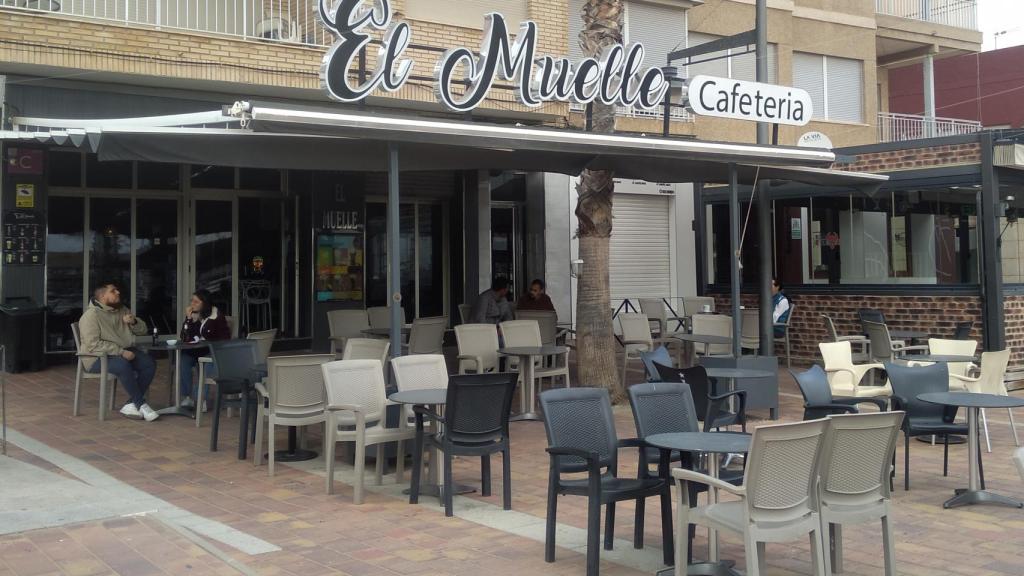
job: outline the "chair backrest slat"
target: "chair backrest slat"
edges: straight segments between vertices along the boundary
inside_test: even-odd
[[[790,373],[796,381],[806,404],[816,405],[829,404],[833,402],[833,396],[828,381],[827,375],[823,369],[817,365],[812,365],[808,370],[801,372],[790,370]]]
[[[741,311],[741,346],[746,349],[757,348],[759,344],[760,332],[760,326],[759,309],[753,308],[746,308]]]
[[[644,314],[624,313],[617,316],[621,329],[621,334],[624,341],[634,341],[645,342],[648,350],[652,343],[651,329],[648,317]],[[644,346],[644,344],[639,345],[628,345],[631,346]]]
[[[369,327],[375,329],[388,329],[390,326],[390,321],[391,307],[382,306],[367,308],[366,312],[368,317]],[[400,311],[400,317],[403,324],[405,323],[405,311],[403,306]]]
[[[535,320],[514,320],[502,322],[499,326],[506,347],[540,347],[543,343],[539,323]]]
[[[891,337],[887,326],[883,323],[876,322],[862,319],[862,325],[870,341],[871,354],[873,359],[880,361],[886,361],[894,358]]]
[[[709,397],[712,391],[711,383],[704,366],[699,365],[688,368],[680,369],[655,364],[663,382],[686,384],[690,388],[692,401],[694,406],[696,418],[703,421],[708,413]]]
[[[80,331],[78,322],[71,323],[71,328],[76,351],[76,353],[81,353],[81,342]]]
[[[244,339],[234,339],[236,340],[216,341],[210,342],[211,355],[217,368],[216,380],[242,380],[251,381],[253,377],[253,367],[257,364],[258,346],[257,341]]]
[[[262,364],[267,362],[277,333],[276,329],[252,332],[247,335],[247,339],[257,341],[257,363]]]
[[[540,330],[543,345],[555,345],[558,329],[558,317],[556,312],[545,310],[523,310],[515,312],[516,320],[536,320]]]
[[[492,324],[463,324],[455,328],[455,332],[459,355],[476,356],[481,358],[483,366],[475,366],[470,363],[464,363],[465,367],[484,372],[497,369],[498,363],[498,352],[499,344],[497,326]]]
[[[362,336],[362,331],[370,327],[366,309],[357,309],[355,310],[334,310],[327,312],[329,332],[331,337],[341,337],[345,338],[358,337]]]
[[[1010,354],[1010,349],[999,351],[982,353],[980,368],[981,372],[978,384],[968,386],[972,391],[999,395],[1008,395],[1005,380]]]
[[[918,400],[918,395],[933,392],[949,392],[948,370],[945,363],[937,363],[919,366],[907,366],[887,361],[884,365],[894,394],[905,401],[904,407],[907,419],[942,417],[947,412],[944,406]]]
[[[732,317],[727,315],[715,314],[697,314],[692,317],[692,330],[693,334],[720,336],[732,338]],[[730,344],[712,344],[707,346],[707,353],[710,355],[729,355],[733,352]]]
[[[839,336],[833,320],[830,316],[823,314],[821,315],[826,331],[832,342],[839,342]]]
[[[664,301],[658,298],[640,298],[639,303],[641,312],[646,315],[650,321],[658,320],[661,326],[667,328],[667,312]]]

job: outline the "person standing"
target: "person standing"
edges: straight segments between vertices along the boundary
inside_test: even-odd
[[[231,332],[226,319],[212,303],[212,295],[206,289],[200,289],[193,294],[190,303],[185,312],[185,318],[180,333],[181,343],[196,343],[202,341],[230,340]],[[181,351],[181,365],[182,375],[181,382],[182,408],[194,408],[200,400],[192,395],[196,389],[195,370],[199,358],[206,354],[206,350],[193,349]],[[215,375],[215,366],[211,363],[204,374],[210,378]]]
[[[120,290],[113,282],[102,282],[95,287],[93,299],[79,320],[82,351],[89,354],[106,355],[108,372],[114,375],[128,394],[129,400],[120,410],[121,415],[133,419],[155,420],[160,416],[145,402],[145,397],[156,371],[155,362],[148,354],[134,347],[134,337],[146,335],[148,330],[147,324],[122,305]],[[86,370],[91,373],[99,373],[102,366],[97,358],[87,358],[84,362]]]
[[[529,291],[525,294],[516,302],[516,310],[547,311],[556,311],[553,303],[545,291],[545,283],[540,279],[536,279],[531,283]]]
[[[790,314],[790,302],[787,296],[782,292],[782,288],[777,278],[772,278],[772,288],[773,322],[776,326],[774,328],[774,335],[777,337],[785,336],[786,327],[777,325],[786,323]]]
[[[509,289],[509,281],[502,277],[497,277],[493,281],[490,289],[483,292],[479,295],[471,310],[470,317],[470,323],[487,324],[496,324],[513,318],[511,307],[507,300]]]

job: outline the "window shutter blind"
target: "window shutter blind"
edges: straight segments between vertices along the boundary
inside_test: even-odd
[[[631,0],[626,6],[626,21],[627,25],[626,40],[630,43],[642,43],[645,50],[644,67],[662,67],[666,65],[669,52],[686,46],[686,27],[685,12],[681,9],[668,6],[649,4]]]
[[[863,66],[860,60],[833,57],[829,56],[827,60],[827,71],[828,119],[853,122],[863,122]]]
[[[672,252],[669,216],[671,212],[670,196],[621,193],[616,195],[613,210],[614,226],[610,242],[610,292],[614,307],[625,298],[663,298],[671,295],[671,264]]]
[[[728,63],[727,59],[723,58],[722,59],[693,64],[688,67],[687,78],[692,78],[698,75],[708,75],[722,77],[728,77]],[[719,38],[712,35],[694,32],[688,33],[688,47],[697,46]],[[725,55],[727,51],[721,51],[709,54],[702,54],[694,57],[694,60],[702,60],[717,56]]]
[[[730,57],[731,63],[731,78],[739,80],[752,81],[756,81],[756,55],[752,52],[747,54],[742,54]],[[766,83],[776,83],[777,79],[777,44],[769,44],[767,52],[767,76]],[[743,50],[740,47],[737,51]]]
[[[408,19],[435,22],[465,27],[482,29],[484,25],[484,16],[494,11],[503,15],[510,30],[514,32],[518,31],[520,23],[528,19],[527,0],[446,0],[439,2],[428,0],[406,0],[405,14]]]
[[[806,90],[811,97],[813,108],[813,118],[821,119],[826,118],[823,61],[823,57],[819,55],[793,52],[793,87]]]
[[[583,29],[582,10],[586,0],[569,0],[568,5],[568,58],[575,63],[584,58],[583,50],[579,47],[579,36]]]

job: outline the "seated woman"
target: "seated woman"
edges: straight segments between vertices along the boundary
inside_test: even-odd
[[[225,317],[220,314],[218,308],[212,305],[212,296],[207,290],[201,289],[193,293],[179,337],[183,343],[193,343],[203,341],[227,340],[231,338],[230,330]],[[182,350],[181,359],[182,376],[180,380],[181,384],[182,406],[191,408],[196,406],[198,399],[192,397],[196,386],[194,370],[200,357],[207,355],[208,351],[204,349]],[[213,376],[214,367],[212,364],[207,367],[206,376]]]

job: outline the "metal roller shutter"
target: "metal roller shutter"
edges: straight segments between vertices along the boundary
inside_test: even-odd
[[[632,194],[615,194],[613,208],[613,230],[611,239],[610,286],[612,305],[617,307],[623,299],[630,298],[636,306],[636,298],[661,298],[671,296],[671,273],[670,196]]]
[[[645,48],[644,67],[662,67],[666,65],[668,54],[674,50],[685,47],[686,39],[686,23],[685,10],[678,7],[632,1],[626,3],[626,38],[629,43],[641,43]]]

